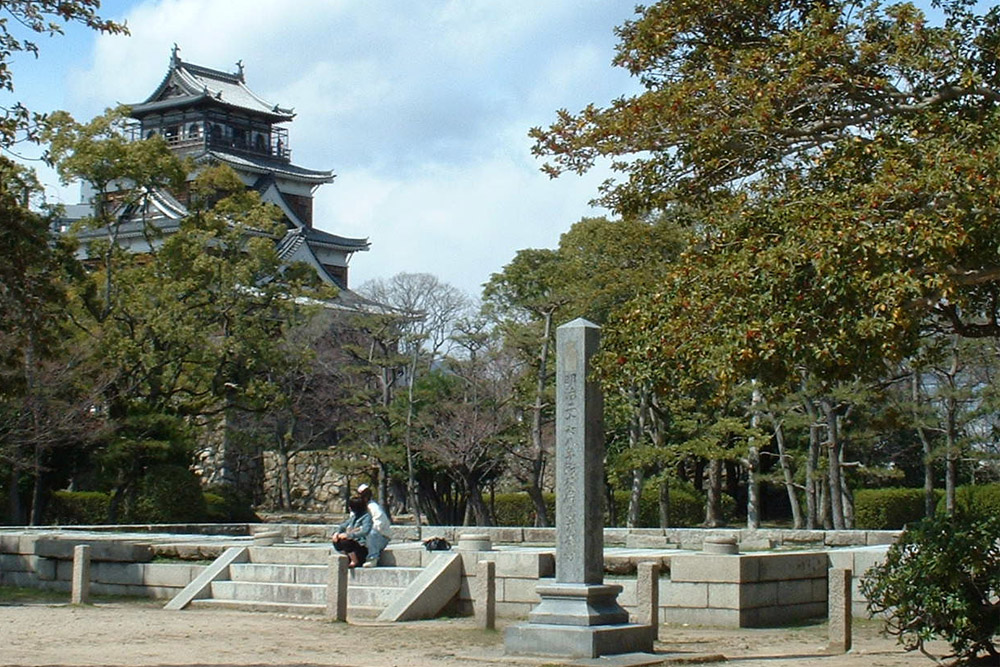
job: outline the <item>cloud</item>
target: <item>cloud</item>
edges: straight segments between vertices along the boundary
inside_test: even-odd
[[[298,116],[289,128],[294,161],[306,167],[336,170],[338,179],[317,193],[317,226],[340,235],[370,237],[374,247],[351,261],[354,277],[388,276],[401,270],[430,272],[472,293],[522,247],[553,246],[562,232],[583,215],[595,213],[587,206],[604,174],[548,181],[530,154],[529,127],[550,123],[557,108],[577,109],[591,101],[602,104],[636,86],[624,72],[613,70],[614,27],[633,15],[632,0],[558,0],[429,0],[417,3],[335,0],[292,3],[275,0],[242,0],[239,4],[194,0],[157,0],[131,5],[126,16],[132,37],[95,37],[92,58],[82,59],[69,71],[67,100],[78,117],[88,117],[117,102],[141,102],[154,90],[167,70],[171,46],[178,42],[184,60],[233,72],[237,60],[243,60],[249,86],[267,100],[294,108]]]

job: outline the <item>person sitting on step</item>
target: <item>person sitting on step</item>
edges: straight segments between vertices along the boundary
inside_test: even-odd
[[[367,543],[372,531],[372,518],[368,511],[365,501],[358,497],[353,497],[348,501],[349,515],[345,521],[337,526],[332,537],[333,547],[338,551],[347,555],[349,559],[348,568],[356,568],[364,563],[368,555]]]
[[[367,509],[372,518],[373,526],[367,542],[369,552],[365,566],[369,567],[377,565],[381,552],[391,539],[391,522],[387,513],[378,502],[373,499],[373,493],[370,485],[363,483],[357,488],[358,496],[367,504]]]

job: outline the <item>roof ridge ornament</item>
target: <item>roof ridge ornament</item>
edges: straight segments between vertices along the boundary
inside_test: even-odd
[[[174,42],[171,51],[171,66],[176,67],[182,62],[179,56],[180,48],[176,42]]]
[[[242,58],[236,62],[237,70],[237,76],[240,81],[245,83],[244,68],[244,64]]]

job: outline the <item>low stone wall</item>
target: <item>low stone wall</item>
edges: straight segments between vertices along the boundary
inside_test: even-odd
[[[205,564],[185,563],[153,563],[153,549],[148,545],[106,540],[54,539],[45,536],[0,533],[0,585],[16,586],[59,591],[69,593],[71,589],[74,547],[79,544],[91,545],[90,593],[98,595],[116,595],[165,599],[173,597],[205,568]]]
[[[872,565],[882,562],[894,532],[848,531],[846,536],[824,531],[756,531],[779,544],[772,550],[731,554],[709,554],[676,550],[676,543],[699,549],[707,537],[740,537],[741,531],[709,531],[693,529],[606,529],[605,582],[623,586],[618,602],[635,615],[637,562],[654,561],[661,565],[659,592],[661,622],[730,626],[766,626],[825,616],[827,603],[827,576],[829,568],[845,568],[853,571],[853,615],[866,616],[866,602],[859,589],[859,580]],[[63,530],[0,530],[0,584],[70,591],[73,547],[81,543],[91,545],[93,593],[171,599],[229,545],[253,542],[253,535],[280,530],[287,541],[326,543],[332,527],[325,524],[244,524],[241,536],[232,524],[222,534],[191,537],[151,533],[144,536],[135,526],[130,536]],[[424,565],[437,554],[424,550],[420,540],[436,535],[449,540],[463,559],[463,575],[455,613],[471,614],[477,564],[481,559],[495,562],[496,612],[499,617],[525,618],[539,600],[536,587],[555,576],[554,529],[433,526],[395,526],[394,541],[383,555],[385,565]],[[474,532],[501,547],[486,551],[461,550],[462,536]],[[788,550],[805,534],[825,547],[809,550]],[[175,562],[152,562],[157,556],[179,560]],[[796,540],[785,540],[783,533],[797,532]],[[852,546],[843,546],[846,537]]]

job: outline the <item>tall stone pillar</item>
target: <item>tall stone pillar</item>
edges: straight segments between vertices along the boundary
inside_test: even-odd
[[[622,586],[603,584],[603,488],[604,466],[603,399],[599,385],[591,376],[591,360],[599,345],[599,327],[582,318],[558,327],[556,335],[556,564],[555,583],[538,584],[536,590],[542,600],[529,614],[529,623],[508,627],[505,639],[505,653],[512,655],[540,655],[595,658],[603,655],[652,651],[652,640],[647,626],[628,623],[628,613],[616,602]]]

